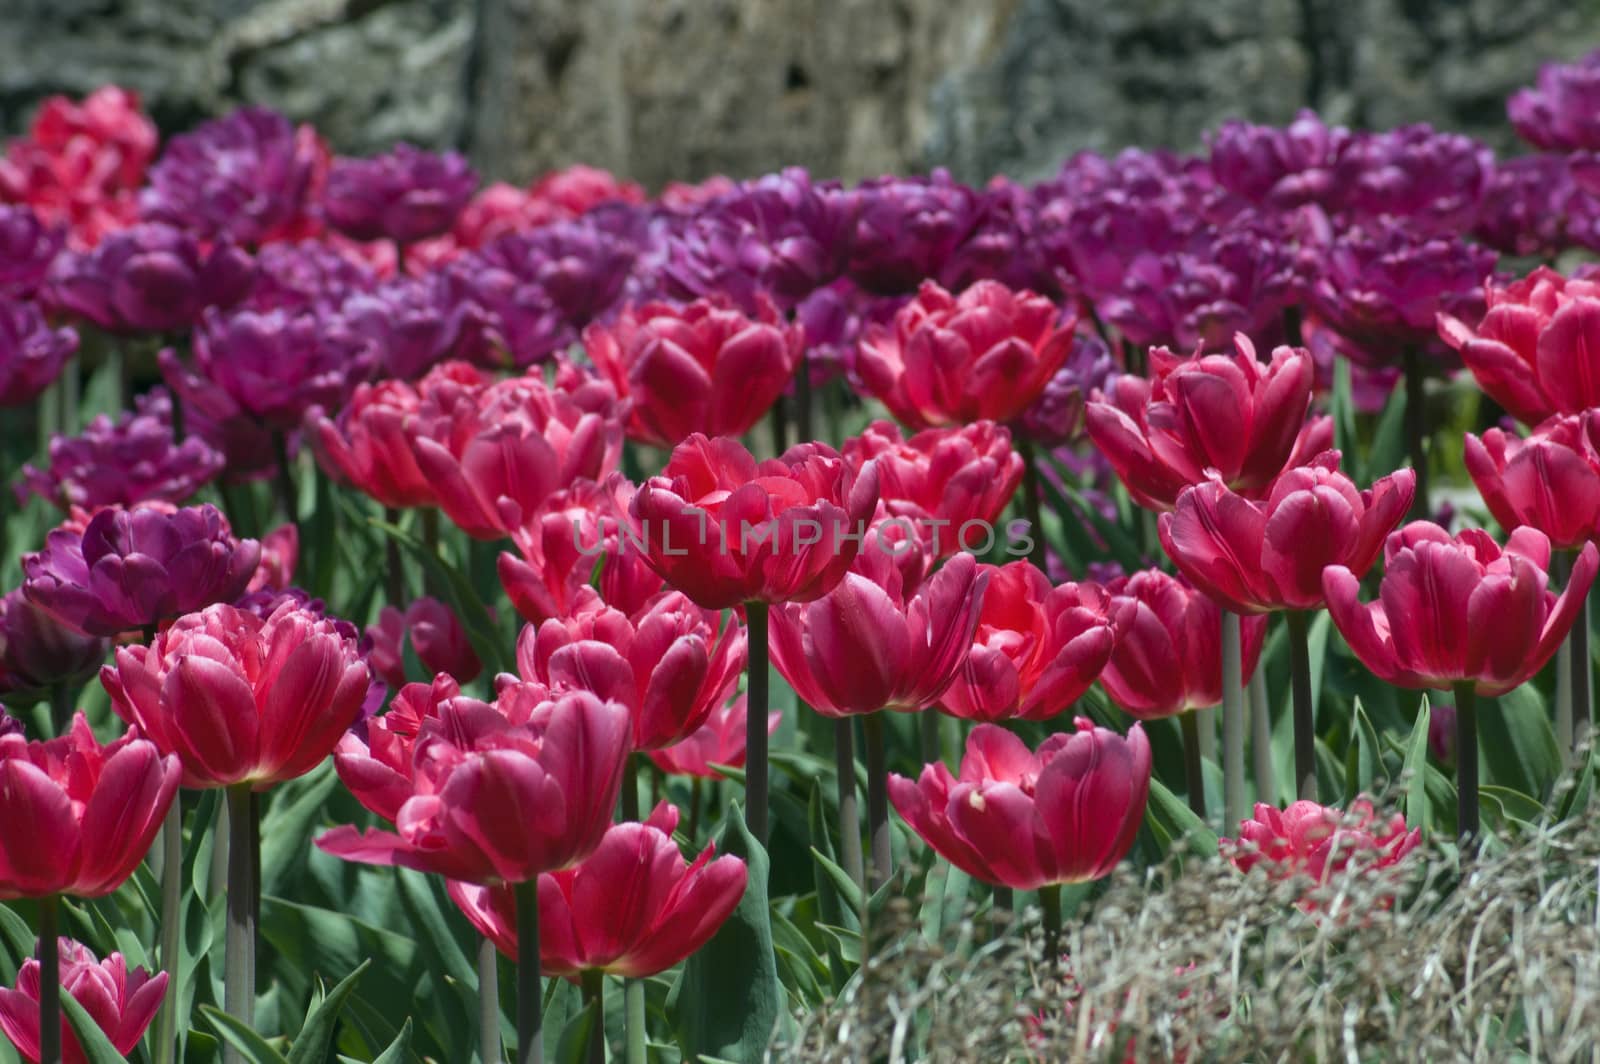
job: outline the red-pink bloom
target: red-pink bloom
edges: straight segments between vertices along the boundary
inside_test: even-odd
[[[554,205],[570,216],[578,216],[606,203],[643,204],[646,199],[644,188],[635,182],[619,179],[608,171],[582,164],[573,165],[542,174],[530,187],[530,195]]]
[[[524,627],[517,643],[517,666],[522,679],[541,682],[554,691],[589,690],[604,699],[626,705],[632,715],[634,748],[650,751],[679,742],[696,732],[733,692],[746,663],[746,634],[736,619],[724,624],[718,612],[698,607],[680,592],[665,592],[632,617],[607,605],[591,590],[580,598],[570,616]]]
[[[1338,468],[1340,452],[1330,451],[1277,477],[1265,501],[1254,501],[1234,493],[1216,479],[1185,489],[1178,497],[1175,510],[1160,516],[1158,530],[1164,550],[1190,582],[1230,610],[1240,614],[1317,609],[1323,604],[1322,571],[1327,565],[1344,565],[1360,577],[1375,563],[1386,536],[1404,516],[1413,498],[1415,475],[1409,468],[1395,472],[1362,492]]]
[[[1471,681],[1479,695],[1498,696],[1526,682],[1546,664],[1571,627],[1596,575],[1597,553],[1594,543],[1584,544],[1560,598],[1547,588],[1551,541],[1540,530],[1525,526],[1512,531],[1503,550],[1483,529],[1467,529],[1454,537],[1435,524],[1418,520],[1391,534],[1385,544],[1385,571],[1376,601],[1363,605],[1358,599],[1361,581],[1345,567],[1331,566],[1322,575],[1331,618],[1358,658],[1382,680],[1402,687],[1450,690],[1458,682]]]
[[[146,646],[121,647],[100,675],[116,713],[182,762],[184,786],[202,788],[249,783],[259,788],[306,774],[323,760],[361,713],[371,679],[350,627],[285,602],[265,618],[222,604],[181,617]]]
[[[1106,586],[1112,597],[1111,610],[1122,620],[1115,649],[1099,679],[1115,704],[1138,719],[1155,719],[1218,704],[1222,697],[1222,673],[1220,660],[1221,610],[1216,602],[1179,579],[1152,568],[1113,580]],[[1255,670],[1266,631],[1266,616],[1247,616],[1241,619],[1242,682],[1247,682]]]
[[[1045,574],[1025,559],[999,567],[981,566],[990,575],[975,633],[963,664],[939,703],[946,712],[966,719],[989,722],[1012,718],[1044,720],[1062,713],[1089,688],[1106,664],[1117,639],[1108,595],[1096,583],[1068,583],[1053,588]]]
[[[461,683],[469,683],[481,673],[482,665],[461,623],[449,606],[431,596],[423,596],[411,603],[403,612],[393,606],[384,606],[376,623],[368,627],[365,633],[372,643],[368,661],[374,673],[391,688],[398,689],[405,683],[404,648],[408,635],[418,660],[429,673],[449,675]]]
[[[393,823],[401,806],[411,797],[413,788],[413,750],[425,720],[438,719],[440,707],[460,694],[459,684],[447,674],[438,674],[431,683],[414,683],[402,685],[386,713],[360,721],[340,739],[333,756],[339,778],[365,808]]]
[[[82,713],[77,713],[67,735],[44,741],[27,742],[19,732],[0,734],[0,846],[0,899],[66,894],[91,898],[111,893],[129,877],[147,853],[179,786],[180,769],[176,758],[161,755],[155,744],[132,732],[103,747],[94,737]]]
[[[841,582],[824,597],[808,603],[785,603],[772,609],[770,635],[771,661],[803,701],[825,716],[836,717],[887,710],[911,712],[930,708],[948,688],[966,659],[990,577],[990,568],[978,565],[971,555],[960,553],[911,594],[905,588],[900,570],[885,550],[863,551]]]
[[[1223,854],[1245,873],[1258,866],[1274,880],[1306,875],[1320,886],[1343,874],[1354,858],[1362,871],[1373,875],[1399,864],[1421,841],[1421,829],[1407,831],[1404,817],[1397,813],[1381,819],[1368,799],[1358,796],[1347,813],[1306,800],[1296,801],[1281,811],[1271,805],[1256,803],[1252,819],[1241,821],[1238,839],[1220,839]],[[1311,899],[1303,899],[1300,906],[1308,910],[1316,907]]]
[[[1556,549],[1573,549],[1600,536],[1600,419],[1600,412],[1590,410],[1574,415],[1557,415],[1540,424],[1527,439],[1519,439],[1496,428],[1486,431],[1481,439],[1470,433],[1465,436],[1464,463],[1491,514],[1506,530],[1526,525],[1544,532]]]
[[[1447,314],[1439,314],[1438,326],[1441,337],[1459,352],[1481,389],[1513,415],[1531,426],[1556,413],[1572,414],[1600,404],[1600,305],[1600,280],[1587,277],[1566,278],[1547,267],[1539,267],[1526,277],[1503,287],[1490,282],[1485,285],[1487,312],[1476,328]]]
[[[982,524],[981,534],[987,536],[1022,480],[1024,461],[1013,449],[1010,431],[987,420],[957,427],[925,430],[906,440],[893,422],[874,421],[862,434],[845,442],[840,453],[856,466],[875,460],[881,498],[887,517],[909,523],[937,560],[978,542],[981,536],[962,531],[969,521]]]
[[[723,301],[701,299],[682,307],[655,302],[627,309],[611,324],[592,324],[583,333],[584,347],[597,368],[624,398],[632,399],[628,437],[665,448],[674,447],[696,431],[709,436],[740,435],[757,423],[789,385],[805,343],[799,327],[785,324],[772,303],[762,297],[752,318]]]
[[[261,543],[261,557],[254,575],[245,589],[251,592],[263,589],[287,589],[292,583],[299,556],[299,538],[297,525],[287,521],[262,536]]]
[[[741,694],[730,702],[713,710],[699,729],[678,743],[658,750],[647,751],[646,755],[662,770],[671,773],[709,779],[721,778],[723,774],[710,766],[716,765],[742,767],[747,758],[747,705],[745,696]],[[776,732],[782,721],[781,710],[771,710],[768,716],[768,736]]]
[[[609,385],[594,379],[551,387],[537,374],[507,379],[458,396],[425,395],[410,439],[417,466],[433,487],[442,510],[471,537],[492,540],[508,535],[553,494],[581,476],[600,480],[615,469],[620,459],[624,410]]]
[[[151,973],[141,968],[129,969],[122,953],[113,951],[102,963],[88,947],[65,937],[58,939],[61,988],[85,1010],[120,1054],[131,1054],[159,1009],[169,980],[166,972]],[[27,1061],[40,1060],[40,1000],[42,984],[39,960],[30,957],[22,963],[14,989],[0,989],[0,1027]],[[64,1064],[86,1064],[87,1058],[65,1015],[61,1016],[60,1043]]]
[[[1048,885],[1091,881],[1107,875],[1130,849],[1144,816],[1151,771],[1151,753],[1141,725],[1135,724],[1126,739],[1079,716],[1074,734],[1053,734],[1033,753],[1018,737],[993,724],[978,725],[970,734],[958,778],[942,763],[926,766],[917,782],[891,773],[888,783],[891,800],[903,818],[937,852],[974,878],[1023,891]]]
[[[857,470],[824,443],[800,443],[778,458],[759,463],[737,440],[725,437],[710,439],[697,433],[675,449],[662,475],[648,480],[631,499],[626,537],[643,548],[651,565],[670,584],[707,609],[720,609],[746,602],[811,601],[827,593],[842,579],[860,548],[860,538],[877,503],[877,472],[872,462]]]
[[[341,826],[317,838],[316,846],[347,861],[408,867],[482,885],[528,882],[543,872],[572,867],[595,850],[611,821],[630,749],[627,707],[602,701],[588,692],[575,692],[553,701],[545,701],[516,721],[496,706],[461,697],[440,704],[435,717],[424,718],[413,746],[409,795],[394,813],[395,832]],[[502,690],[499,703],[521,696],[517,690]]]
[[[307,433],[322,468],[338,480],[353,485],[385,506],[398,509],[434,505],[438,498],[434,486],[419,467],[409,438],[419,429],[416,418],[428,402],[432,421],[439,421],[438,404],[465,400],[462,393],[475,394],[490,383],[480,371],[465,362],[448,362],[435,367],[416,385],[397,379],[358,385],[351,400],[333,421],[318,408],[308,419]],[[447,399],[439,395],[443,390],[452,393]]]
[[[497,559],[497,570],[503,587],[518,613],[533,624],[569,615],[599,567],[598,590],[603,601],[631,616],[665,587],[662,578],[649,566],[641,552],[622,549],[620,525],[615,513],[619,509],[625,513],[634,488],[625,482],[613,482],[608,488],[581,478],[566,489],[555,493],[510,536],[521,557],[503,551]]]
[[[1332,444],[1332,420],[1324,416],[1305,420],[1312,394],[1314,369],[1311,354],[1304,349],[1277,348],[1268,363],[1259,362],[1252,342],[1241,333],[1235,337],[1236,353],[1182,357],[1163,347],[1150,350],[1151,376],[1149,380],[1127,375],[1116,378],[1104,399],[1087,405],[1087,427],[1090,435],[1139,505],[1156,510],[1171,509],[1180,490],[1215,475],[1240,494],[1255,497],[1265,493],[1282,469],[1302,464]]]
[[[1061,311],[1048,299],[1029,291],[1013,291],[997,281],[979,281],[957,296],[929,280],[922,283],[916,298],[897,313],[892,328],[868,325],[858,353],[857,370],[867,393],[883,402],[900,422],[917,429],[983,420],[1006,421],[1019,415],[1034,402],[1071,350],[1075,318],[1062,319]]]
[[[673,967],[703,946],[736,908],[744,894],[748,872],[742,859],[729,855],[714,859],[710,844],[689,864],[671,838],[679,819],[677,809],[663,801],[644,822],[619,823],[608,829],[598,848],[580,866],[539,876],[539,944],[543,974],[575,979],[584,972],[597,971],[628,978],[645,978]],[[509,886],[486,887],[451,881],[446,890],[471,923],[509,957],[517,957],[515,897]]]

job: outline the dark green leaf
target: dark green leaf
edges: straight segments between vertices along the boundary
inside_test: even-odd
[[[1546,705],[1534,684],[1527,683],[1493,701],[1481,700],[1478,709],[1479,744],[1486,770],[1486,782],[1509,788],[1542,801],[1561,772],[1561,754]]]
[[[1406,782],[1405,813],[1408,827],[1431,829],[1431,811],[1426,786],[1426,775],[1430,710],[1428,696],[1423,695],[1410,736],[1407,741],[1401,776]]]
[[[286,1059],[250,1027],[234,1017],[212,1006],[202,1005],[200,1010],[223,1040],[243,1054],[251,1064],[287,1064]]]
[[[309,1014],[300,1033],[296,1038],[288,1058],[288,1064],[318,1064],[326,1058],[342,1008],[362,974],[371,964],[371,960],[365,960],[330,991]]]
[[[1145,820],[1170,844],[1186,838],[1193,851],[1204,856],[1215,856],[1218,852],[1218,836],[1188,806],[1186,802],[1178,797],[1158,780],[1151,779]]]
[[[563,1027],[550,1064],[584,1064],[588,1059],[590,1038],[598,1020],[598,1002],[589,1002]]]

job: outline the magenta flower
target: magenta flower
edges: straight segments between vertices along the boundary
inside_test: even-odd
[[[29,600],[75,629],[93,635],[109,636],[141,629],[218,602],[231,602],[242,594],[257,569],[261,548],[257,540],[235,540],[225,516],[210,504],[167,512],[149,506],[132,510],[107,509],[95,514],[82,534],[59,528],[49,534],[44,550],[23,556],[24,591]]]
[[[1309,203],[1327,203],[1338,188],[1334,170],[1351,138],[1348,129],[1326,126],[1313,110],[1301,110],[1293,121],[1284,126],[1256,125],[1237,120],[1226,122],[1207,138],[1210,154],[1210,170],[1219,185],[1255,204],[1287,209]]]
[[[65,245],[65,233],[60,228],[49,226],[29,206],[12,206],[0,204],[0,297],[32,297],[42,285],[51,264]]]
[[[101,962],[88,947],[64,937],[58,940],[61,988],[85,1010],[120,1054],[132,1053],[161,1006],[168,983],[168,972],[151,973],[142,968],[129,968],[123,954],[114,951]],[[39,1060],[41,975],[39,961],[31,957],[22,963],[14,989],[0,989],[0,1027],[27,1060]],[[66,1064],[82,1064],[87,1059],[67,1019],[63,1017],[59,1044]]]
[[[1337,171],[1340,206],[1363,218],[1389,217],[1403,220],[1415,230],[1444,235],[1459,233],[1472,225],[1495,165],[1492,151],[1481,142],[1461,134],[1438,131],[1423,122],[1383,132],[1355,135],[1343,151]]]
[[[938,277],[955,249],[967,238],[978,218],[978,198],[972,189],[953,180],[942,168],[925,177],[884,177],[864,182],[853,191],[859,212],[851,246],[849,274],[862,288],[883,294],[911,293],[927,279]]]
[[[389,239],[403,245],[448,232],[477,187],[477,176],[463,157],[454,152],[436,154],[400,142],[390,152],[368,159],[338,158],[331,165],[321,197],[322,214],[331,227],[357,240]]]
[[[30,491],[65,511],[77,506],[92,512],[110,506],[132,507],[150,501],[180,504],[217,476],[224,466],[224,456],[196,435],[187,436],[181,444],[174,441],[171,400],[165,391],[158,389],[137,398],[134,411],[124,411],[114,423],[107,415],[97,415],[79,435],[70,438],[57,435],[50,440],[48,467],[43,470],[25,464],[17,491],[20,500]]]
[[[1600,52],[1593,52],[1578,61],[1568,64],[1547,63],[1539,69],[1536,87],[1519,90],[1508,100],[1507,113],[1519,136],[1537,148],[1549,151],[1600,150]]]
[[[104,637],[87,635],[72,629],[27,599],[20,588],[0,597],[0,693],[15,706],[47,697],[51,689],[62,685],[75,686],[91,678],[105,659],[110,644]]]
[[[49,326],[37,305],[0,296],[0,408],[26,405],[32,402],[56,381],[62,368],[79,346],[76,330],[64,327],[57,329]]]
[[[312,309],[324,313],[336,310],[352,295],[370,291],[378,284],[372,269],[322,241],[308,240],[300,242],[281,241],[265,245],[256,255],[257,278],[244,306],[256,311]]]
[[[1470,432],[1465,437],[1464,464],[1491,514],[1506,530],[1526,525],[1545,533],[1554,548],[1570,551],[1600,537],[1600,412],[1590,409],[1580,414],[1556,415],[1541,423],[1527,439],[1519,439],[1497,428],[1486,431],[1481,439]]]
[[[1421,829],[1406,830],[1404,817],[1397,813],[1381,819],[1368,798],[1355,798],[1348,813],[1310,801],[1296,801],[1283,810],[1257,802],[1252,819],[1241,821],[1237,839],[1220,839],[1222,853],[1244,872],[1260,867],[1272,880],[1304,875],[1320,886],[1345,873],[1358,854],[1371,855],[1357,865],[1366,874],[1380,875],[1393,868],[1421,843]],[[1300,907],[1309,911],[1318,907],[1309,897],[1301,900]]]

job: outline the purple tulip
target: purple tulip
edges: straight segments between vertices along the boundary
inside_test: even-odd
[[[981,280],[996,280],[1014,289],[1026,289],[1053,296],[1060,295],[1059,279],[1042,256],[1033,238],[1036,205],[1028,190],[1003,177],[997,177],[979,194],[977,214],[971,231],[944,263],[941,278],[942,285],[952,291],[962,290]]]
[[[357,292],[346,298],[338,311],[339,327],[373,348],[383,377],[412,380],[420,377],[438,363],[463,353],[467,335],[481,317],[470,303],[454,299],[443,276],[431,273],[416,278],[398,277],[369,292]]]
[[[1573,246],[1600,248],[1600,199],[1579,186],[1574,178],[1572,160],[1558,153],[1511,158],[1498,163],[1484,196],[1472,235],[1503,254],[1550,259]]]
[[[22,556],[26,598],[74,629],[91,635],[112,636],[122,632],[150,628],[157,623],[220,602],[232,602],[243,594],[259,563],[261,548],[256,539],[235,540],[225,516],[209,504],[169,512],[162,508],[106,509],[94,515],[81,535],[64,526],[49,533],[44,550]]]
[[[616,306],[637,254],[631,242],[584,218],[543,226],[525,234],[511,234],[493,241],[481,251],[483,260],[525,281],[538,285],[564,318],[568,328],[578,331]]]
[[[1341,206],[1361,218],[1395,217],[1407,220],[1413,228],[1448,235],[1470,227],[1494,169],[1494,154],[1482,143],[1464,135],[1437,131],[1427,124],[1415,124],[1380,133],[1356,135],[1341,156],[1337,169]]]
[[[859,210],[849,265],[850,276],[863,288],[882,294],[909,294],[925,279],[939,276],[950,256],[970,234],[978,218],[978,195],[970,188],[953,180],[947,171],[938,168],[926,177],[884,177],[864,182],[855,189]]]
[[[1302,110],[1294,121],[1283,127],[1251,124],[1241,121],[1227,121],[1208,138],[1211,172],[1220,186],[1253,204],[1281,208],[1328,202],[1336,189],[1335,168],[1351,137],[1344,127],[1327,127],[1314,111]]]
[[[52,264],[42,296],[55,309],[75,314],[112,333],[175,332],[192,326],[206,307],[234,305],[247,295],[255,275],[250,256],[224,240],[203,251],[195,237],[167,224],[149,223],[109,234],[91,251],[64,251]]]
[[[63,228],[47,226],[32,209],[26,206],[0,205],[0,297],[28,298],[34,295],[43,283],[50,265],[64,246],[66,233]]]
[[[648,269],[655,286],[651,302],[665,300],[688,302],[703,298],[722,298],[745,314],[756,315],[762,295],[766,294],[765,276],[770,272],[771,251],[752,222],[712,208],[690,215],[666,215],[656,237],[654,269]]]
[[[1050,380],[1041,395],[1021,416],[1020,425],[1027,437],[1046,447],[1062,446],[1077,438],[1082,432],[1084,404],[1089,396],[1104,386],[1116,368],[1116,363],[1103,342],[1096,336],[1079,333],[1074,336],[1072,348],[1064,364]]]
[[[20,501],[30,492],[65,510],[78,506],[91,512],[108,506],[132,506],[149,501],[180,504],[217,476],[224,466],[224,455],[193,434],[179,444],[174,439],[171,398],[159,389],[138,398],[135,411],[125,411],[114,421],[107,415],[96,416],[82,433],[74,437],[54,436],[50,443],[48,469],[24,466],[17,494]]]
[[[243,245],[259,245],[282,233],[301,217],[316,172],[324,163],[324,149],[309,126],[295,127],[286,117],[261,107],[243,107],[228,116],[202,124],[190,132],[173,137],[148,174],[148,187],[141,193],[140,208],[145,217],[178,225],[206,239],[228,238]]]
[[[1376,231],[1355,227],[1338,235],[1325,261],[1323,278],[1312,288],[1312,302],[1318,316],[1340,336],[1344,353],[1361,364],[1376,366],[1394,363],[1407,347],[1424,347],[1436,357],[1455,358],[1437,339],[1436,316],[1442,311],[1472,322],[1482,316],[1482,286],[1497,264],[1495,252],[1453,236],[1429,235],[1391,221]]]
[[[527,367],[547,360],[569,342],[570,331],[558,307],[541,285],[485,258],[481,253],[475,252],[459,257],[434,276],[441,288],[440,300],[459,308],[462,315],[461,357],[486,368]]]
[[[1536,88],[1521,89],[1508,100],[1508,115],[1519,136],[1537,148],[1556,151],[1600,149],[1600,50],[1570,64],[1546,64],[1539,69]]]
[[[312,312],[266,311],[207,312],[193,338],[194,372],[186,371],[171,348],[162,352],[159,361],[167,382],[182,399],[216,419],[242,414],[258,424],[281,432],[298,428],[311,406],[337,410],[357,384],[371,374],[377,353],[372,342]]]
[[[25,598],[19,588],[0,598],[0,692],[15,704],[26,704],[48,696],[52,688],[62,685],[79,685],[93,677],[105,659],[110,644],[107,639],[77,632]],[[4,735],[3,721],[0,721],[0,735]]]
[[[803,327],[813,385],[820,384],[838,375],[853,376],[859,342],[867,325],[890,326],[897,311],[910,300],[910,296],[878,296],[863,290],[847,277],[815,291],[794,310],[795,321]]]
[[[353,293],[372,291],[377,282],[371,270],[319,240],[299,242],[275,242],[262,248],[256,258],[258,277],[246,305],[250,310],[264,311],[277,309],[330,311],[336,309]]]
[[[79,339],[72,328],[50,328],[37,304],[0,297],[0,408],[25,405],[32,402],[57,379],[63,366],[77,349]]]
[[[361,242],[385,238],[404,245],[448,232],[475,191],[479,180],[464,158],[455,152],[435,154],[401,142],[386,154],[366,159],[339,158],[332,163],[321,199],[322,214],[331,227]]]

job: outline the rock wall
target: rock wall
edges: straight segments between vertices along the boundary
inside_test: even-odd
[[[793,162],[847,178],[944,164],[971,181],[999,172],[1035,177],[1072,151],[1139,144],[1194,148],[1207,128],[1232,115],[1280,122],[1307,104],[1342,122],[1380,127],[1424,119],[1484,136],[1501,149],[1512,147],[1502,103],[1545,59],[1573,57],[1600,43],[1600,0],[1194,0],[443,0],[6,0],[5,32],[0,33],[0,128],[17,129],[38,97],[116,81],[139,89],[164,127],[179,128],[242,101],[263,102],[317,124],[343,152],[369,151],[401,138],[432,146],[463,145],[490,175],[520,177],[577,160],[603,165],[655,187],[668,180],[757,173]]]

